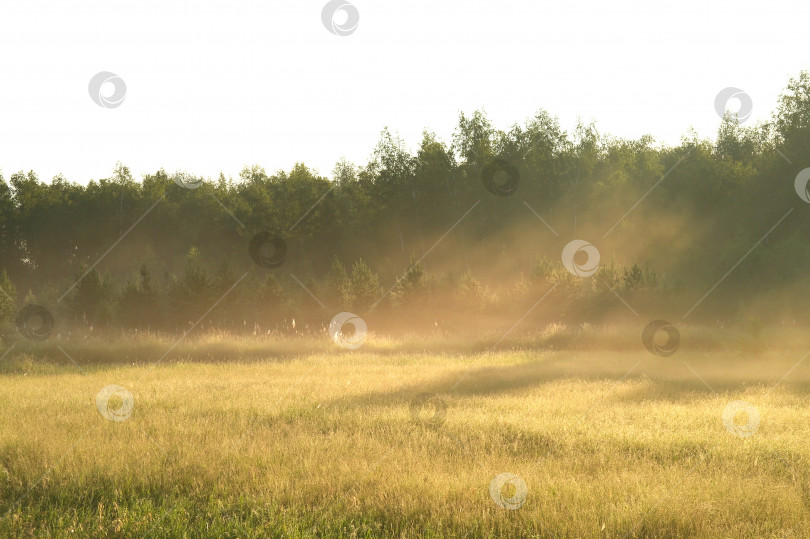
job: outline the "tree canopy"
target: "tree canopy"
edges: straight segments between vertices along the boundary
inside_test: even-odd
[[[677,146],[657,145],[652,135],[629,141],[600,132],[594,124],[581,124],[569,134],[549,112],[541,110],[520,125],[497,129],[482,110],[462,114],[448,144],[427,130],[413,152],[395,133],[385,128],[366,165],[340,161],[328,178],[299,162],[291,170],[269,173],[259,165],[245,167],[237,178],[204,178],[159,170],[136,181],[127,167],[119,164],[109,177],[78,184],[58,175],[46,184],[32,171],[0,176],[0,316],[9,323],[17,309],[34,300],[52,311],[63,325],[144,327],[183,332],[219,300],[206,323],[251,331],[287,328],[294,317],[314,326],[347,308],[416,330],[463,319],[472,307],[481,325],[521,313],[553,286],[553,301],[532,315],[540,320],[596,321],[629,314],[617,295],[637,311],[681,315],[713,286],[712,292],[691,317],[706,321],[752,315],[797,320],[810,314],[795,292],[803,289],[810,252],[810,207],[794,189],[794,178],[810,164],[810,73],[802,72],[788,83],[770,120],[748,127],[729,112],[720,120],[715,140],[704,140],[690,131]],[[566,273],[559,259],[564,245],[580,237],[598,247],[602,259],[597,274],[591,280]],[[284,243],[275,266],[256,264],[248,245],[261,232]]]

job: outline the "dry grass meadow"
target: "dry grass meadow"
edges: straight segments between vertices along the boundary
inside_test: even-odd
[[[774,330],[757,337],[717,329],[681,328],[682,346],[672,357],[656,357],[641,346],[638,328],[553,328],[496,343],[498,336],[388,340],[372,337],[354,352],[336,348],[328,338],[244,338],[215,335],[189,336],[155,367],[151,367],[174,343],[158,335],[114,340],[19,343],[2,358],[0,393],[0,536],[95,537],[810,537],[810,412],[807,405],[810,365],[801,361],[810,348],[810,337],[795,329]],[[126,388],[133,396],[131,416],[107,421],[97,408],[97,393],[112,383]],[[721,417],[728,403],[743,400],[753,405],[760,414],[758,429],[744,438],[731,432],[749,418],[739,413],[729,429]],[[527,488],[523,499],[512,481],[499,494],[519,508],[500,507],[489,491],[493,478],[505,472],[520,476]],[[117,395],[107,404],[112,411],[126,406]]]

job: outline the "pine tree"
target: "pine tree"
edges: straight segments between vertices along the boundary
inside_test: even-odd
[[[5,269],[4,268],[0,274],[0,321],[7,320],[13,318],[15,309],[15,303],[16,289],[10,279]]]
[[[365,311],[377,302],[382,294],[382,290],[379,281],[378,277],[361,258],[354,265],[352,269],[351,282],[351,287],[353,299],[352,307],[360,311]]]
[[[92,269],[81,278],[75,288],[74,294],[70,302],[70,310],[76,319],[91,325],[102,324],[108,324],[113,319],[113,292],[112,287],[103,274],[99,273],[96,269]]]
[[[148,328],[159,327],[162,321],[162,311],[159,305],[158,291],[153,287],[150,272],[145,264],[139,269],[139,280],[135,282],[128,282],[123,291],[119,300],[118,307],[122,322],[131,327],[143,327]]]
[[[352,287],[346,271],[336,254],[332,259],[329,274],[327,280],[327,295],[329,303],[338,308],[345,309],[350,308],[354,300],[352,291]]]

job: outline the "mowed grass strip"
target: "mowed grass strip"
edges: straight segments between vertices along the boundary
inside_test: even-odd
[[[229,356],[224,363],[172,360],[150,371],[148,358],[131,349],[136,365],[92,365],[83,375],[73,365],[5,374],[0,385],[0,536],[237,537],[327,536],[476,537],[797,537],[810,536],[810,488],[807,393],[810,365],[797,368],[777,390],[771,387],[799,358],[793,348],[789,352],[683,351],[671,358],[656,358],[645,351],[521,350],[469,353],[395,351],[319,352],[264,361]],[[96,393],[111,383],[130,389],[136,402],[132,416],[122,422],[105,421],[96,408]],[[738,399],[754,404],[762,415],[758,431],[750,439],[731,435],[720,418],[726,405]],[[518,510],[501,509],[489,496],[490,481],[501,472],[515,473],[527,483],[528,495]],[[410,402],[421,392],[434,393],[448,405],[443,420],[433,423],[413,419]]]

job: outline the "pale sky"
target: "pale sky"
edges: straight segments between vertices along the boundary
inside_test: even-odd
[[[364,165],[385,125],[401,135],[413,151],[426,127],[449,143],[460,112],[484,108],[498,129],[523,122],[541,107],[560,118],[563,127],[571,131],[579,118],[596,121],[600,131],[632,139],[648,133],[661,142],[676,144],[689,127],[713,138],[719,121],[713,105],[716,94],[726,87],[740,87],[754,104],[749,124],[768,117],[789,77],[810,66],[808,27],[810,4],[806,0],[761,2],[717,1],[593,1],[351,0],[360,16],[356,31],[345,36],[331,34],[320,20],[324,0],[104,0],[2,0],[0,7],[0,170],[6,178],[15,171],[33,169],[46,181],[59,172],[76,183],[109,176],[118,160],[131,168],[137,178],[162,168],[216,177],[220,171],[235,178],[245,165],[259,164],[271,172],[301,161],[328,176],[340,157]],[[92,101],[88,89],[89,80],[102,70],[114,73],[126,83],[127,93],[121,106],[106,109]]]

